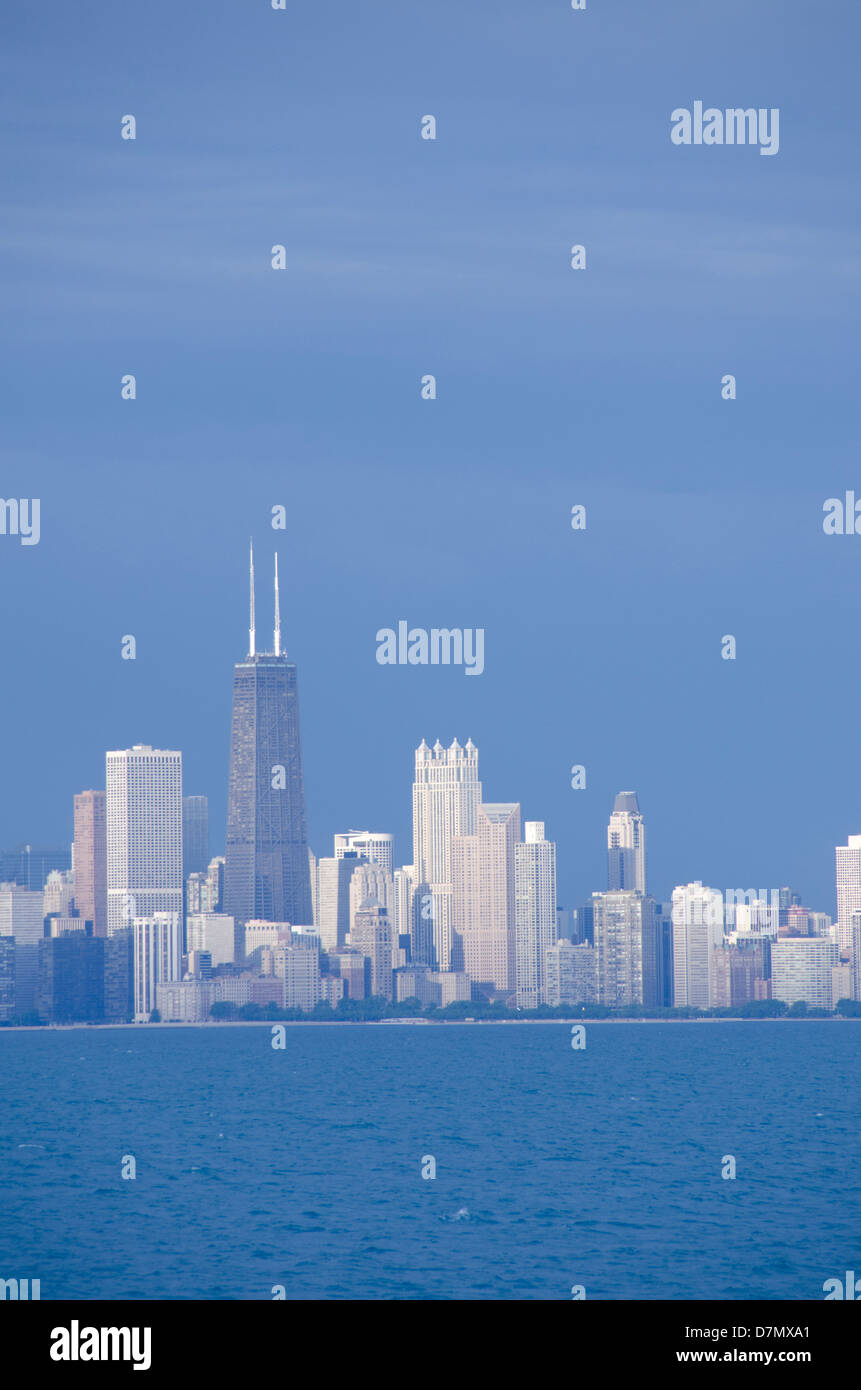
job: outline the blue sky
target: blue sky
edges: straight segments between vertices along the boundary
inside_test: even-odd
[[[412,752],[421,739],[477,743],[486,800],[520,800],[525,819],[544,819],[559,845],[560,901],[571,904],[605,885],[605,825],[616,790],[636,787],[647,822],[650,888],[659,896],[695,877],[721,888],[793,884],[809,905],[833,911],[833,846],[861,828],[856,746],[860,537],[823,535],[822,501],[861,485],[857,456],[858,179],[857,5],[831,2],[590,0],[581,14],[563,0],[289,1],[284,13],[259,0],[63,4],[53,0],[6,15],[0,61],[4,206],[0,226],[0,299],[3,303],[2,496],[41,498],[40,545],[0,537],[4,728],[0,844],[68,840],[74,791],[104,784],[104,750],[142,741],[183,750],[186,790],[211,797],[214,853],[223,841],[232,663],[245,654],[247,537],[257,539],[259,632],[269,629],[268,569],[278,539],[287,648],[298,662],[310,830],[318,854],[348,825],[394,831],[409,861]],[[375,632],[404,618],[412,625],[486,629],[486,672],[377,666]],[[708,105],[780,108],[780,149],[672,146],[669,113],[700,99]],[[276,503],[288,506],[287,536],[268,526]],[[571,244],[587,245],[587,271],[569,269]],[[287,245],[288,271],[270,270],[272,244]],[[572,504],[587,505],[587,531],[570,531]],[[438,400],[420,400],[420,377],[437,375]],[[120,377],[136,374],[138,400],[120,400]],[[571,764],[587,766],[586,791],[569,789]],[[738,660],[720,660],[722,634],[737,636]],[[737,375],[738,400],[721,400],[721,376]],[[421,116],[437,118],[437,141],[419,139]],[[137,117],[137,141],[119,139],[124,114]],[[125,633],[137,637],[137,661],[119,659]]]

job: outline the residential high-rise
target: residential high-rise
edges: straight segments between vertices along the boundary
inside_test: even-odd
[[[791,1004],[801,1001],[809,1005],[823,1007],[830,1010],[835,1002],[832,997],[832,971],[839,963],[840,948],[837,943],[825,938],[795,938],[785,937],[773,942],[771,948],[772,997]]]
[[[182,808],[183,820],[183,882],[192,873],[205,873],[209,862],[209,824],[208,797],[201,795],[183,796]]]
[[[490,803],[478,805],[475,835],[453,837],[452,860],[454,875],[452,923],[454,938],[453,969],[466,971],[473,982],[501,993],[516,989],[515,847],[520,840],[520,807],[518,803]]]
[[[157,986],[180,980],[181,950],[181,917],[179,912],[156,912],[147,917],[135,917],[133,922],[134,944],[134,1022],[147,1022],[156,1006]]]
[[[135,917],[149,917],[162,912],[183,914],[182,849],[182,755],[179,751],[159,750],[144,744],[106,754],[107,922],[109,934],[130,926]]]
[[[353,874],[358,866],[367,863],[351,850],[338,858],[333,857],[321,858],[317,861],[317,914],[315,923],[320,934],[323,949],[328,952],[337,950],[345,944],[350,930],[350,886]]]
[[[544,822],[525,822],[524,841],[515,845],[516,1000],[518,1009],[533,1009],[546,1001],[546,954],[557,938],[556,877],[556,844],[545,839]]]
[[[86,790],[74,796],[74,827],[75,901],[80,917],[91,922],[94,937],[107,936],[107,852],[106,827],[106,792],[99,790]]]
[[[186,920],[187,948],[188,952],[204,952],[210,954],[212,966],[233,963],[237,957],[237,946],[235,921],[231,916],[224,914],[202,912],[188,915]]]
[[[851,952],[852,946],[851,917],[853,912],[861,910],[861,835],[850,835],[846,846],[836,846],[836,883],[838,940],[841,951]]]
[[[334,834],[334,854],[336,858],[342,857],[345,853],[352,852],[383,868],[389,875],[393,875],[393,837],[389,832],[351,831]]]
[[[566,938],[561,938],[546,952],[546,1004],[553,1006],[591,1004],[597,1001],[595,948],[588,943],[575,944]]]
[[[704,886],[700,880],[685,886],[677,886],[672,894],[674,986],[674,1003],[676,1007],[691,1006],[701,1008],[709,1008],[712,1001],[711,973],[712,953],[715,947],[722,946],[724,937],[723,899],[720,892]]]
[[[248,656],[234,670],[227,828],[224,911],[241,922],[256,919],[308,924],[313,919],[296,665],[282,652],[276,555],[274,652],[256,652],[253,552],[251,564],[251,615]]]
[[[478,779],[478,751],[469,739],[464,748],[455,739],[447,750],[438,740],[431,750],[423,739],[415,754],[415,778],[413,789],[414,945],[430,958],[414,957],[414,963],[431,965],[441,970],[452,969],[452,841],[457,836],[469,836],[475,834],[478,808],[481,801],[481,785]]]
[[[645,845],[645,831],[643,817],[639,810],[637,792],[625,791],[616,796],[608,827],[608,887],[610,891],[636,891],[645,895],[646,889]]]
[[[608,1006],[619,1007],[635,1004],[654,1006],[660,1002],[660,955],[655,900],[633,890],[592,894],[597,1001]]]
[[[386,910],[377,903],[365,902],[356,913],[350,934],[350,945],[370,960],[370,991],[372,996],[379,996],[391,1000],[393,995],[392,946],[391,930]]]

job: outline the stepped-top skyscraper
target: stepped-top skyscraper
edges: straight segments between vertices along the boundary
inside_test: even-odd
[[[645,827],[636,792],[624,791],[617,794],[608,827],[608,887],[610,891],[636,891],[645,895],[646,887],[645,844]]]
[[[312,922],[312,911],[303,768],[300,738],[297,669],[281,649],[281,640],[277,561],[275,557],[275,603],[274,652],[257,653],[255,635],[254,570],[252,547],[250,570],[250,619],[248,656],[234,668],[225,876],[224,912],[240,921],[261,920],[307,925]]]

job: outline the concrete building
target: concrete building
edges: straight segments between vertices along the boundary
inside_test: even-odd
[[[660,1002],[660,956],[654,899],[632,890],[592,894],[597,997],[598,1002],[611,1007],[622,1007],[634,1004],[654,1006]]]
[[[616,796],[608,827],[607,841],[608,849],[608,891],[634,891],[646,895],[645,830],[636,792],[624,791]]]
[[[182,760],[180,752],[155,749],[147,745],[137,745],[131,749],[106,753],[107,922],[109,934],[131,925],[133,918],[149,918],[162,913],[182,915],[183,909],[182,848]]]
[[[350,934],[350,944],[370,960],[370,994],[391,1000],[393,996],[392,943],[391,930],[386,910],[377,903],[367,902],[356,912],[353,928]]]
[[[771,949],[771,970],[772,996],[789,1004],[802,1000],[807,1004],[831,1009],[833,1005],[832,991],[833,987],[832,970],[839,964],[840,950],[838,944],[825,938],[787,938],[773,942]]]
[[[557,938],[556,875],[556,845],[546,839],[543,822],[525,822],[523,842],[515,845],[515,904],[516,1004],[519,1009],[533,1009],[546,1001],[546,954]]]
[[[413,788],[413,832],[414,906],[413,963],[427,964],[444,971],[452,968],[453,934],[452,899],[453,888],[452,847],[455,837],[470,836],[476,833],[478,809],[481,801],[481,785],[478,779],[478,751],[469,739],[463,748],[455,738],[447,750],[438,740],[431,750],[423,740],[415,754],[415,778]]]
[[[576,944],[565,938],[561,938],[546,952],[546,1004],[553,1006],[571,1006],[583,1004],[593,1004],[597,1002],[597,977],[595,948],[589,943]]]
[[[471,836],[457,836],[453,839],[451,860],[453,871],[452,918],[454,937],[453,966],[466,972],[474,983],[501,993],[515,990],[516,969],[515,848],[521,837],[520,805],[516,803],[479,804],[476,814],[476,833]]]
[[[711,1007],[711,960],[714,947],[722,945],[724,938],[723,898],[720,892],[704,886],[700,880],[685,886],[677,886],[672,894],[674,983],[674,1004],[678,1007],[690,1006],[704,1009]]]
[[[172,983],[180,979],[182,944],[181,918],[179,912],[158,912],[148,917],[136,917],[133,922],[134,942],[134,1022],[147,1022],[156,1006],[157,985]]]

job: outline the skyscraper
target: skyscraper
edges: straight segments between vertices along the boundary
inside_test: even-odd
[[[625,791],[616,796],[608,827],[608,887],[610,891],[636,891],[642,894],[646,893],[645,847],[645,830],[636,792]]]
[[[853,912],[861,910],[861,835],[850,835],[846,846],[836,846],[836,883],[838,942],[842,952],[851,952],[852,941],[851,917]]]
[[[557,941],[556,886],[556,845],[545,838],[543,822],[525,822],[523,842],[515,845],[516,1002],[518,1008],[532,1009],[546,1002],[546,953]]]
[[[592,894],[597,997],[598,1002],[610,1006],[626,1006],[632,1004],[656,1005],[659,1001],[659,942],[654,899],[632,890]]]
[[[674,985],[674,1005],[707,1008],[711,1006],[713,993],[711,982],[713,950],[723,944],[724,934],[723,899],[721,893],[698,882],[674,888],[672,899]]]
[[[413,789],[413,843],[415,944],[433,959],[415,961],[444,970],[452,969],[452,841],[455,836],[472,836],[475,832],[478,807],[481,801],[481,785],[478,779],[478,751],[469,739],[464,749],[455,739],[447,750],[438,740],[431,750],[423,740],[415,754],[415,779]],[[431,948],[425,951],[424,942]]]
[[[453,840],[454,891],[452,916],[455,942],[454,969],[466,971],[472,981],[502,992],[515,989],[516,965],[515,848],[520,839],[520,807],[518,803],[489,803],[478,806],[475,835],[458,837]]]
[[[134,1022],[147,1022],[156,1004],[157,986],[179,980],[182,943],[181,918],[178,912],[157,912],[144,917],[135,917],[133,922],[134,974]]]
[[[389,999],[393,997],[392,942],[390,923],[386,910],[377,903],[368,901],[361,906],[355,914],[350,935],[350,944],[370,960],[370,991],[372,995]]]
[[[94,937],[107,936],[107,851],[106,828],[106,792],[99,790],[87,790],[74,796],[74,833],[75,901],[80,917],[92,923]]]
[[[108,935],[130,926],[135,917],[148,917],[158,912],[182,914],[182,754],[177,751],[154,749],[147,745],[135,745],[132,749],[113,751],[106,753],[107,923]]]
[[[234,670],[227,828],[224,911],[241,922],[256,919],[308,925],[313,919],[296,667],[282,651],[276,555],[274,652],[261,654],[256,651],[253,550],[251,551],[249,655]]]
[[[192,873],[205,873],[209,861],[209,828],[208,797],[201,795],[183,796],[183,882]]]

